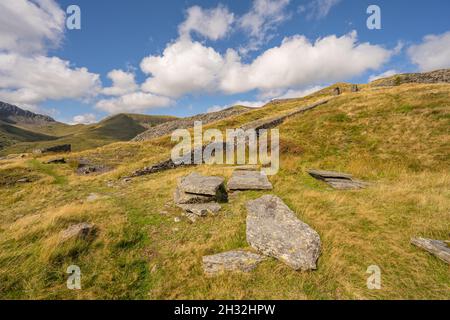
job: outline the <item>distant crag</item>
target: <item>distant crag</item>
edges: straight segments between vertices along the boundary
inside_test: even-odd
[[[391,86],[395,86],[408,83],[421,83],[425,84],[444,83],[450,83],[450,69],[443,69],[435,71],[423,73],[411,73],[401,74],[386,78],[379,79],[372,82],[371,81],[371,85],[376,87]]]
[[[151,128],[135,137],[132,141],[144,141],[164,136],[170,134],[175,130],[180,129],[188,129],[194,127],[194,123],[197,121],[201,121],[204,125],[221,120],[227,118],[238,115],[243,113],[249,111],[248,107],[239,106],[235,106],[221,111],[209,113],[202,114],[187,118],[180,119],[164,123]]]
[[[10,123],[14,124],[18,123],[35,124],[40,124],[52,122],[57,122],[53,118],[44,115],[36,114],[30,111],[24,110],[16,106],[6,103],[0,101],[0,120]]]

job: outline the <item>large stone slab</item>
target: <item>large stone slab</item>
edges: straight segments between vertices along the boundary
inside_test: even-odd
[[[175,204],[189,204],[206,203],[210,202],[215,201],[215,197],[213,196],[204,195],[190,194],[182,191],[180,187],[179,186],[175,189],[174,194],[174,200]]]
[[[212,276],[226,272],[249,272],[255,269],[259,263],[266,259],[264,256],[250,252],[238,250],[236,251],[231,251],[209,256],[203,257],[203,268],[206,275]]]
[[[235,170],[232,175],[228,183],[228,189],[231,190],[272,190],[273,186],[268,179],[266,174],[263,172],[255,171],[239,170]]]
[[[316,170],[312,169],[307,172],[314,178],[325,182],[333,188],[336,189],[341,190],[362,189],[368,186],[369,184],[363,181],[352,178],[354,177],[350,174],[331,171]]]
[[[427,251],[448,264],[450,264],[450,248],[446,242],[442,241],[422,238],[414,238],[410,240],[412,244]]]
[[[319,234],[305,223],[299,220],[291,210],[284,203],[280,198],[272,195],[266,195],[256,200],[250,201],[247,204],[248,213],[246,230],[247,236],[247,241],[253,248],[266,255],[279,259],[294,269],[304,271],[317,269],[316,263],[321,251],[321,243]]]
[[[179,186],[182,191],[187,193],[203,195],[215,196],[220,188],[223,187],[224,182],[224,178],[220,177],[210,176],[203,176],[199,174],[194,172],[186,177],[181,179]]]

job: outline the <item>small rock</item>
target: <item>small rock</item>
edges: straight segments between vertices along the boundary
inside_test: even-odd
[[[249,272],[255,269],[259,263],[267,258],[263,256],[258,254],[244,251],[237,250],[239,251],[231,251],[213,255],[203,257],[203,268],[206,275],[212,276],[229,271],[236,272]]]
[[[102,198],[104,198],[98,194],[94,193],[93,193],[89,194],[89,195],[86,200],[88,201],[86,202],[94,202]]]
[[[181,219],[177,217],[175,217],[174,220],[175,223],[177,223],[181,222]]]
[[[151,270],[151,272],[152,274],[157,272],[158,270],[158,266],[156,265],[154,265]]]
[[[32,181],[28,178],[24,178],[17,180],[17,183],[29,183]]]
[[[247,171],[237,170],[233,172],[233,173],[228,183],[229,190],[272,190],[273,186],[268,179],[266,174],[264,172],[254,171]]]
[[[65,164],[66,162],[65,158],[58,158],[50,160],[46,162],[44,163],[46,164]]]
[[[341,94],[341,89],[338,87],[337,87],[333,89],[333,95],[337,96]]]
[[[256,200],[247,202],[248,217],[246,231],[247,241],[253,248],[266,255],[274,257],[284,262],[295,270],[307,271],[317,269],[316,263],[320,254],[321,248],[321,242],[318,233],[305,223],[299,220],[291,210],[284,203],[280,198],[272,195],[266,195]]]
[[[76,239],[87,240],[95,236],[96,230],[95,226],[93,224],[85,223],[79,223],[81,224],[74,225],[61,232],[60,237],[62,242],[68,241],[68,240],[72,239]]]
[[[195,214],[200,217],[203,217],[209,215],[207,214],[216,215],[221,209],[221,205],[217,203],[207,203],[203,204],[184,204],[178,205],[179,207],[187,212]]]
[[[359,88],[358,85],[355,84],[351,86],[351,91],[352,93],[359,92]]]
[[[450,249],[447,241],[443,241],[421,238],[414,238],[410,240],[412,244],[427,251],[448,264],[450,264]]]

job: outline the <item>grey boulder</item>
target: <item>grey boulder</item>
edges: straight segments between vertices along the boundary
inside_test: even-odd
[[[446,242],[442,241],[422,238],[414,238],[410,240],[412,244],[432,254],[435,256],[448,264],[450,264],[450,248]]]
[[[272,195],[266,195],[256,200],[250,201],[246,204],[248,212],[246,229],[247,241],[251,246],[263,254],[279,259],[295,270],[307,271],[317,269],[317,263],[321,250],[321,242],[319,234],[305,223],[299,220],[291,210],[284,203],[280,198]]]

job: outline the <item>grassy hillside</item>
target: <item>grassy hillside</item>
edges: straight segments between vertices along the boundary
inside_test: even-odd
[[[120,141],[127,141],[151,127],[162,123],[176,119],[175,117],[128,114],[119,114],[92,125],[69,125],[56,122],[36,125],[32,124],[20,124],[20,126],[15,126],[16,130],[21,130],[29,133],[29,137],[26,139],[10,141],[4,146],[10,146],[2,150],[0,149],[0,155],[31,152],[33,149],[53,146],[57,144],[72,144],[73,150],[78,151],[89,149]],[[9,141],[6,135],[4,141]]]
[[[0,120],[0,149],[9,146],[13,144],[18,143],[25,141],[30,141],[34,142],[37,141],[50,140],[54,140],[55,138],[51,136],[26,130],[7,123]]]
[[[450,275],[448,265],[409,244],[410,237],[419,236],[448,240],[450,227],[450,84],[409,84],[394,87],[372,88],[364,85],[359,93],[347,92],[316,109],[290,119],[280,126],[281,144],[281,171],[270,179],[275,189],[271,192],[243,192],[233,197],[218,216],[205,218],[194,224],[173,221],[182,214],[171,202],[177,179],[193,171],[230,177],[232,169],[220,166],[205,166],[177,169],[135,179],[129,183],[118,180],[133,170],[169,157],[172,144],[167,136],[143,143],[117,143],[73,154],[72,158],[85,157],[116,168],[109,173],[91,177],[77,176],[70,165],[41,165],[47,158],[0,161],[0,181],[11,181],[0,186],[0,298],[34,298],[91,299],[95,298],[152,299],[179,298],[202,299],[447,299],[450,295]],[[202,274],[201,256],[247,247],[245,236],[246,202],[267,193],[275,194],[282,198],[299,217],[318,231],[322,240],[322,251],[317,272],[296,272],[274,259],[267,260],[250,274],[229,274],[209,279]],[[213,125],[222,129],[238,126],[253,120],[278,115],[327,97],[331,91],[327,89],[309,97],[275,103]],[[359,191],[336,191],[313,179],[305,172],[309,168],[340,170],[371,182],[371,188]],[[73,224],[87,221],[93,223],[99,228],[98,237],[92,242],[70,242],[58,245],[58,233]],[[82,269],[82,291],[68,291],[66,268],[74,263]],[[376,264],[382,269],[382,290],[367,290],[367,267]],[[25,185],[14,184],[16,178],[30,176],[33,182]],[[103,197],[90,203],[86,200],[93,191]]]

